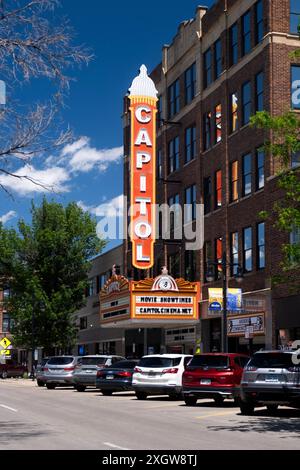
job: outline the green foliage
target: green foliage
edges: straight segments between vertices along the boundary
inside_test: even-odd
[[[47,350],[55,346],[63,349],[69,347],[73,344],[76,333],[71,317],[72,313],[84,305],[84,294],[88,281],[87,275],[90,265],[90,259],[101,251],[105,243],[96,236],[96,222],[89,214],[84,212],[74,202],[65,207],[60,204],[53,202],[48,202],[45,198],[39,208],[32,203],[32,221],[31,225],[26,224],[24,220],[19,221],[18,230],[8,230],[0,225],[0,256],[4,263],[0,266],[2,277],[9,280],[9,284],[13,292],[9,302],[9,308],[15,325],[13,331],[15,343],[24,347],[30,347],[32,339],[32,316],[34,312],[34,329],[35,345],[43,347]]]

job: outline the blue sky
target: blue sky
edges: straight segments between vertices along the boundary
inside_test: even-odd
[[[60,194],[47,193],[48,200],[52,198],[65,204],[71,201],[81,202],[82,206],[98,217],[108,209],[103,204],[117,205],[123,188],[122,147],[122,113],[123,97],[138,71],[140,64],[145,63],[149,71],[160,62],[162,45],[171,42],[181,21],[194,17],[197,2],[193,0],[153,0],[149,2],[142,2],[138,0],[106,2],[95,0],[76,1],[72,0],[62,0],[62,6],[56,13],[69,16],[77,35],[76,41],[84,44],[91,48],[95,56],[90,65],[74,72],[76,81],[72,83],[66,107],[62,113],[66,125],[70,125],[76,137],[74,145],[64,149],[63,153],[43,164],[35,162],[33,171],[36,176],[50,184],[55,184]],[[38,203],[43,194],[24,182],[9,188],[13,195],[13,199],[0,192],[0,217],[7,226],[15,224],[20,216],[30,221],[29,209],[32,199]],[[26,101],[34,101],[37,97],[41,99],[47,98],[46,86],[36,83],[34,87],[26,89]],[[215,2],[212,0],[202,0],[201,4],[209,6]],[[109,249],[116,243],[109,243]]]

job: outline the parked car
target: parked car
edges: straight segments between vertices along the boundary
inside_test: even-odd
[[[112,395],[113,392],[128,391],[133,390],[132,384],[132,380],[133,374],[135,368],[139,362],[138,360],[122,360],[115,363],[111,366],[107,368],[97,371],[96,384],[96,388],[100,390],[103,395],[107,396]]]
[[[75,367],[78,361],[79,357],[75,356],[56,356],[49,359],[44,367],[44,371],[43,380],[45,382],[47,389],[55,389],[56,386],[74,386],[74,373]]]
[[[42,388],[45,384],[44,377],[44,368],[47,362],[50,358],[51,357],[44,357],[46,358],[42,358],[41,362],[37,364],[35,371],[35,376],[37,381],[37,385]]]
[[[74,375],[74,385],[75,389],[79,392],[84,392],[87,386],[96,387],[96,379],[97,371],[100,369],[111,366],[115,363],[121,360],[126,359],[120,356],[110,355],[96,355],[92,356],[84,356],[80,358],[75,368]]]
[[[238,402],[240,395],[240,384],[244,367],[249,360],[249,356],[232,353],[208,353],[206,354],[195,355],[188,365],[183,375],[183,394],[186,405],[191,406],[195,406],[198,398],[213,398],[217,404],[222,404],[225,398],[233,398]]]
[[[154,355],[144,356],[134,370],[132,381],[132,385],[138,400],[146,399],[148,395],[168,395],[173,398],[182,396],[182,374],[187,364],[193,357],[189,355],[177,354],[163,354],[161,355]]]
[[[271,412],[275,411],[279,405],[283,405],[293,407],[300,408],[300,350],[295,352],[289,351],[260,351],[254,354],[253,358],[249,362],[245,368],[241,383],[241,402],[240,407],[242,415],[249,415],[253,414],[255,407],[264,406]]]
[[[3,380],[4,379],[11,377],[23,377],[24,373],[28,372],[26,367],[22,365],[11,359],[7,359],[5,363],[1,363],[0,366],[0,376]]]

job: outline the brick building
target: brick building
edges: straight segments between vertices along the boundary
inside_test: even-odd
[[[260,148],[270,136],[264,132],[250,127],[249,118],[257,111],[267,110],[274,115],[296,107],[291,102],[291,82],[300,79],[300,65],[291,61],[289,53],[300,46],[297,34],[297,25],[300,18],[300,2],[296,0],[218,0],[212,8],[198,7],[194,19],[182,22],[171,44],[163,47],[161,63],[150,74],[159,93],[157,133],[157,202],[171,205],[177,202],[182,206],[187,203],[204,205],[204,248],[197,251],[186,251],[184,239],[176,239],[176,218],[174,224],[174,236],[169,240],[157,240],[155,248],[155,265],[148,275],[158,275],[162,265],[167,265],[171,274],[191,281],[201,280],[202,298],[200,305],[200,327],[197,331],[201,338],[204,351],[221,349],[221,315],[208,311],[208,287],[222,287],[221,275],[216,267],[215,282],[207,282],[207,261],[220,262],[224,252],[228,263],[228,288],[242,287],[243,294],[243,311],[240,317],[246,322],[259,317],[263,323],[260,334],[254,336],[254,348],[274,347],[289,340],[300,339],[300,279],[298,292],[291,294],[288,286],[272,289],[271,278],[280,270],[281,246],[288,241],[288,235],[278,232],[270,221],[264,222],[259,215],[260,211],[270,211],[275,201],[281,197],[276,178],[278,163]],[[124,194],[130,196],[129,160],[130,146],[128,99],[124,99]],[[131,265],[131,243],[127,239],[124,244],[124,272],[130,277],[137,278],[145,273],[135,271]],[[229,350],[247,351],[248,342],[243,331],[229,336]],[[235,280],[236,267],[229,264],[240,263],[245,273],[241,286]],[[195,211],[191,210],[184,223],[195,225]],[[300,164],[298,156],[292,156],[291,167]],[[298,243],[300,233],[292,233],[290,238]]]

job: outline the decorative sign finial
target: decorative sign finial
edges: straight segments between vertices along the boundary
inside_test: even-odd
[[[162,269],[162,275],[168,275],[168,270],[166,266],[163,266]]]

